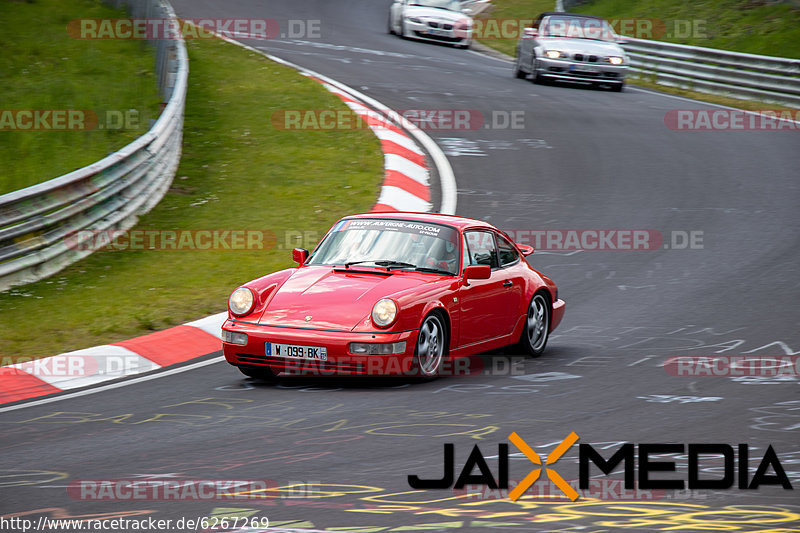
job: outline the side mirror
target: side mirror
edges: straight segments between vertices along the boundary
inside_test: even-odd
[[[517,246],[520,251],[523,255],[524,256],[528,256],[534,253],[534,247],[529,245],[519,244],[517,244]]]
[[[306,249],[298,248],[294,248],[292,252],[292,257],[294,261],[301,265],[303,265],[307,259],[309,255],[309,251]]]
[[[530,27],[528,28],[524,28],[522,38],[525,39],[530,39],[535,37],[538,35],[538,31],[534,28]]]
[[[616,43],[620,45],[630,44],[628,39],[624,37],[618,36],[616,39]]]
[[[472,265],[465,267],[462,278],[462,283],[465,285],[469,285],[468,280],[473,279],[489,279],[491,275],[491,267],[487,265]]]
[[[462,12],[467,15],[471,15],[473,12],[472,8],[466,7],[462,9]]]

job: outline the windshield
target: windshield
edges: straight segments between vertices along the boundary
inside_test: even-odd
[[[607,41],[616,41],[616,34],[606,20],[580,17],[556,16],[552,16],[544,19],[541,25],[540,35],[547,37],[559,37],[589,39]]]
[[[339,222],[316,249],[306,264],[326,265],[353,265],[357,263],[366,266],[376,266],[389,269],[402,269],[457,274],[460,266],[459,233],[455,228],[438,224],[403,220],[379,219],[351,219]]]
[[[461,2],[458,0],[412,0],[409,4],[409,6],[417,6],[437,8],[461,12]]]

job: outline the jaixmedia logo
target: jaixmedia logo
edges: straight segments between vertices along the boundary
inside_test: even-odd
[[[623,444],[607,459],[591,445],[580,443],[579,448],[579,489],[589,489],[591,480],[598,475],[591,465],[608,477],[621,463],[624,469],[624,489],[652,490],[663,489],[685,490],[728,489],[738,480],[737,487],[741,490],[754,490],[763,485],[781,485],[786,491],[793,488],[773,447],[769,445],[752,477],[748,467],[750,452],[748,444],[738,444],[736,453],[732,445],[721,443],[676,444],[672,443]],[[444,477],[440,479],[421,479],[415,475],[408,475],[408,483],[414,489],[462,489],[469,485],[484,485],[490,489],[509,489],[509,444],[498,443],[498,470],[496,479],[478,445],[473,447],[456,480],[455,477],[455,447],[453,443],[444,443]],[[573,502],[581,495],[551,467],[580,439],[573,431],[542,462],[541,457],[514,431],[508,438],[535,466],[507,495],[515,502],[540,479],[542,473]],[[652,479],[656,472],[677,472],[675,461],[663,460],[662,455],[686,454],[688,460],[687,479]],[[701,477],[703,457],[708,460],[710,456],[723,459],[724,465],[719,474]]]

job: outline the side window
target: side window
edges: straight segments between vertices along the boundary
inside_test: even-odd
[[[467,266],[471,265],[469,247],[466,235],[462,236],[462,246],[463,250],[462,257],[462,271]]]
[[[471,265],[488,265],[495,269],[498,265],[496,249],[492,232],[482,231],[469,231],[465,233],[468,243],[470,262]]]
[[[515,263],[519,260],[519,254],[511,243],[501,235],[497,235],[498,253],[499,262],[501,267],[509,266]]]

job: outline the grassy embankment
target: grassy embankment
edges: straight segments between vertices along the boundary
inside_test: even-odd
[[[156,208],[140,220],[139,229],[231,229],[264,230],[266,243],[274,233],[280,246],[264,250],[100,251],[46,280],[0,293],[0,355],[42,356],[127,339],[225,310],[228,293],[242,282],[293,264],[284,235],[305,231],[319,235],[343,214],[368,210],[375,202],[383,175],[382,154],[379,143],[369,129],[293,131],[273,127],[270,119],[276,111],[291,109],[347,109],[340,100],[317,83],[259,55],[219,41],[199,40],[189,41],[190,73],[182,161],[172,188]]]

